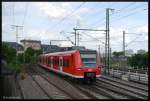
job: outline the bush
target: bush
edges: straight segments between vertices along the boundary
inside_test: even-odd
[[[14,72],[19,73],[22,71],[22,67],[24,67],[20,64],[10,63],[8,64],[8,68]]]
[[[128,57],[127,61],[130,66],[135,66],[133,67],[137,66],[140,67],[144,66],[148,66],[148,52],[144,54],[136,54],[131,57]]]

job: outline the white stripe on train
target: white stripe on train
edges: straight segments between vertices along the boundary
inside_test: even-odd
[[[84,76],[80,76],[72,75],[72,74],[61,71],[51,68],[50,69],[50,70],[61,73],[62,74],[63,74],[76,78],[84,78]],[[40,65],[46,68],[47,68],[47,66],[40,64],[38,65]],[[96,77],[100,77],[102,75],[96,75]]]

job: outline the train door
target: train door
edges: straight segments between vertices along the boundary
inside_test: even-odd
[[[53,68],[53,57],[51,55],[51,68]]]
[[[59,70],[62,71],[63,61],[63,57],[60,57],[59,60]]]

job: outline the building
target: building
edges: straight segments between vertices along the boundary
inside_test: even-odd
[[[44,54],[45,53],[49,53],[54,52],[61,51],[61,48],[59,46],[55,45],[51,45],[41,44],[41,48]]]
[[[37,50],[41,49],[41,41],[35,40],[24,40],[26,39],[20,41],[22,44],[25,50],[30,47],[33,49]]]
[[[125,56],[132,56],[134,53],[132,49],[128,49],[130,50],[125,50]]]
[[[8,45],[8,46],[17,50],[17,53],[23,53],[24,47],[21,45],[15,42],[8,42],[4,41],[3,43],[9,44]]]
[[[142,54],[146,53],[146,51],[141,49],[139,50],[137,50],[137,54]]]

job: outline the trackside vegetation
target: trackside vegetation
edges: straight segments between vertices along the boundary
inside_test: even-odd
[[[15,49],[11,47],[8,47],[10,46],[6,43],[2,43],[1,52],[2,50],[2,60],[6,62],[7,66],[5,67],[8,68],[8,69],[14,71],[12,72],[20,73],[22,70],[24,66],[24,64],[30,64],[35,63],[38,56],[39,55],[42,53],[42,50],[35,50],[31,48],[27,48],[24,55],[24,53],[18,53],[18,55],[16,56],[16,49]],[[17,59],[17,60],[16,62],[16,57]]]

